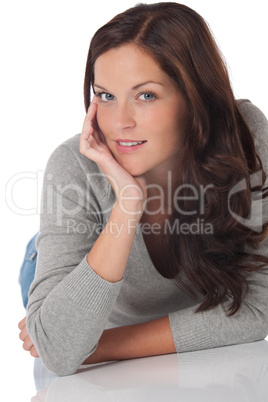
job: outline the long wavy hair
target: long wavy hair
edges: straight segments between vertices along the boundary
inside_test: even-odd
[[[130,43],[136,45],[147,52],[171,78],[184,96],[188,107],[187,127],[184,135],[182,158],[178,163],[181,179],[180,204],[180,213],[176,207],[170,220],[170,227],[179,220],[181,228],[184,222],[189,226],[199,221],[213,228],[213,232],[207,233],[199,229],[199,233],[178,233],[174,230],[162,235],[162,260],[158,270],[163,277],[172,279],[192,296],[202,295],[202,300],[196,311],[202,311],[224,304],[227,314],[231,315],[237,312],[248,289],[248,277],[250,273],[268,264],[268,259],[255,252],[267,233],[267,224],[257,231],[242,222],[251,214],[252,200],[252,193],[266,195],[264,184],[266,178],[261,162],[256,152],[252,133],[240,112],[231,87],[226,66],[220,52],[206,23],[200,15],[185,5],[169,2],[153,4],[139,4],[118,15],[98,30],[92,39],[89,50],[84,83],[84,97],[86,111],[90,105],[91,87],[94,83],[94,67],[96,59],[108,50]],[[200,210],[200,200],[193,200],[192,187],[203,190],[204,204]],[[252,187],[250,177],[258,171],[261,178],[259,184]],[[230,191],[239,183],[245,183],[230,199]],[[190,213],[194,210],[198,212],[194,215]]]

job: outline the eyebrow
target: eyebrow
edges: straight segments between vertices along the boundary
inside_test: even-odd
[[[163,86],[165,85],[162,83],[161,83],[154,81],[147,81],[139,84],[138,84],[131,88],[132,90],[136,90],[140,87],[148,84],[155,84]],[[95,87],[95,86],[102,90],[106,91],[108,90],[103,87],[95,83],[93,86]]]

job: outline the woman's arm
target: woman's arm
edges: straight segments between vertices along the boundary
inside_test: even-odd
[[[142,357],[166,354],[175,353],[176,351],[168,317],[164,317],[159,319],[143,323],[109,329],[104,331],[99,341],[98,346],[95,352],[85,360],[83,364],[90,364],[115,360],[122,360]]]
[[[122,284],[122,280],[138,223],[140,219],[145,196],[145,182],[142,177],[135,179],[120,167],[112,156],[109,150],[96,134],[95,138],[89,135],[92,129],[92,120],[96,112],[96,106],[94,102],[87,115],[80,140],[80,154],[73,139],[55,150],[48,163],[43,181],[42,208],[40,234],[37,240],[38,255],[36,276],[30,290],[27,312],[27,332],[44,364],[50,370],[60,375],[73,374],[86,358],[94,352],[117,298]],[[113,193],[105,177],[113,184]]]
[[[97,163],[101,170],[107,178],[113,189],[117,199],[106,226],[98,238],[87,257],[87,262],[101,278],[113,283],[122,280],[129,255],[135,235],[137,226],[143,213],[144,202],[146,197],[145,182],[144,177],[134,178],[119,165],[115,160],[106,144],[103,136],[98,127],[96,119],[97,105],[97,99],[94,98],[85,119],[80,140],[80,151],[83,155]]]
[[[123,360],[151,356],[174,353],[176,352],[168,316],[162,318],[144,323],[108,329],[104,330],[101,336],[96,349],[95,352],[86,359],[82,364],[94,364],[102,362],[117,360]],[[30,354],[34,357],[39,357],[39,356],[33,343],[28,335],[26,327],[26,316],[19,324],[19,329],[21,330],[20,339],[24,342],[23,346],[25,350],[30,351]]]
[[[87,262],[92,269],[103,279],[112,283],[115,283],[122,280],[131,248],[135,235],[137,226],[139,222],[139,217],[125,214],[118,205],[118,203],[116,203],[112,211],[111,215],[107,224],[87,256]]]

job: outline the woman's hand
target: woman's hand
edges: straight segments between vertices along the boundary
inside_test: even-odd
[[[18,326],[21,331],[19,337],[23,342],[23,349],[30,352],[31,356],[35,357],[39,357],[39,356],[35,347],[28,334],[26,327],[26,316],[24,319],[19,322]]]
[[[144,176],[134,177],[130,174],[116,161],[106,143],[104,136],[98,126],[96,118],[97,110],[97,98],[94,97],[84,121],[82,132],[80,139],[80,153],[97,163],[102,172],[103,172],[110,183],[116,195],[118,203],[127,211],[134,213],[137,206],[143,211],[146,198],[146,182]]]

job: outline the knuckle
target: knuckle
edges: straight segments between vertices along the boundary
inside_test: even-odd
[[[30,355],[33,357],[38,357],[39,356],[37,352],[35,347],[33,346],[30,350]]]
[[[23,348],[24,350],[29,351],[33,345],[33,344],[30,338],[29,337],[28,335],[24,341],[23,346]]]
[[[26,343],[24,341],[23,345],[23,349],[26,351],[30,350],[29,349]]]
[[[21,329],[25,326],[26,322],[26,317],[18,323],[18,328]]]
[[[83,143],[81,141],[80,146],[80,152],[81,154],[85,154],[85,147]]]

